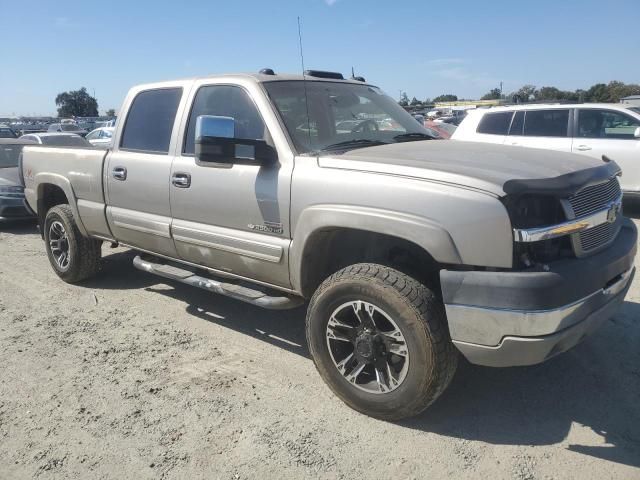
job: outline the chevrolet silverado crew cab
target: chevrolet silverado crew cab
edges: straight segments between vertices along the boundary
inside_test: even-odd
[[[308,303],[306,322],[308,346],[319,373],[336,395],[356,410],[384,419],[396,419],[420,413],[444,391],[454,375],[460,353],[474,364],[498,367],[537,364],[575,345],[617,311],[632,281],[637,240],[636,227],[621,214],[620,170],[616,163],[564,153],[478,143],[433,140],[424,128],[376,86],[330,72],[308,71],[303,76],[279,75],[267,69],[259,74],[227,75],[143,85],[131,89],[123,105],[110,149],[26,146],[22,164],[27,203],[37,216],[51,265],[59,277],[70,283],[83,281],[99,272],[103,241],[139,250],[133,266],[145,271],[266,308],[285,309]]]

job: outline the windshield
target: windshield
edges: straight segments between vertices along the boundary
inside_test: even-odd
[[[61,130],[70,132],[82,130],[81,129],[79,126],[71,124],[62,124],[61,126]]]
[[[640,107],[629,107],[628,109],[636,113],[640,114]]]
[[[19,156],[22,149],[24,145],[0,145],[0,168],[4,168],[17,167],[19,163],[18,162]]]
[[[348,83],[308,81],[281,81],[277,82],[265,82],[264,86],[279,112],[299,154],[322,152],[326,150],[337,151],[402,141],[423,140],[433,138],[426,129],[393,100],[376,87]],[[305,98],[308,98],[308,110]]]

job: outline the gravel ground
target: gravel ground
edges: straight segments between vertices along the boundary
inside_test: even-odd
[[[449,390],[425,414],[407,421],[389,424],[355,413],[334,397],[316,373],[304,343],[304,310],[269,312],[139,272],[131,266],[132,251],[103,247],[104,269],[99,277],[82,286],[69,286],[58,279],[49,266],[42,242],[32,225],[0,227],[0,479],[41,478],[79,479],[96,478],[379,478],[606,479],[640,479],[640,290],[637,278],[622,311],[583,344],[543,365],[528,368],[496,369],[476,367],[463,362]]]

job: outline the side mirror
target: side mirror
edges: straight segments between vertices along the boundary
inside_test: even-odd
[[[221,116],[202,115],[197,117],[195,136],[195,154],[197,162],[204,162],[210,164],[219,164],[230,167],[234,164],[268,164],[277,160],[277,154],[274,148],[263,139],[251,139],[235,138],[236,123],[234,118]]]
[[[634,138],[640,138],[640,127],[636,128],[636,129],[634,133]]]

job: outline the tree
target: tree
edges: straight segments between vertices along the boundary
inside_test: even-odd
[[[536,100],[560,100],[564,99],[564,92],[555,87],[544,86],[540,88],[537,92],[536,96]]]
[[[58,109],[58,117],[64,117],[89,116],[98,116],[98,104],[96,99],[88,94],[85,87],[83,87],[79,90],[60,93],[56,97],[55,102]]]
[[[408,96],[406,92],[402,92],[401,95],[400,99],[398,103],[402,106],[405,107],[409,105],[409,100]]]
[[[416,106],[421,104],[421,102],[415,97],[413,97],[410,103],[411,106]]]
[[[106,116],[109,117],[115,117],[116,115],[115,109],[108,109],[106,112]]]
[[[451,102],[459,100],[457,99],[459,98],[455,95],[451,94],[445,94],[437,96],[433,100],[433,102]]]
[[[608,97],[610,102],[618,103],[621,98],[633,95],[640,95],[640,85],[636,84],[626,84],[622,82],[618,81],[611,81],[607,86]]]
[[[498,88],[493,88],[486,94],[481,97],[481,100],[493,100],[500,99],[501,97],[501,90]]]
[[[599,83],[594,85],[588,89],[585,93],[585,101],[590,102],[608,102],[609,96],[607,90],[607,85],[603,83]]]

